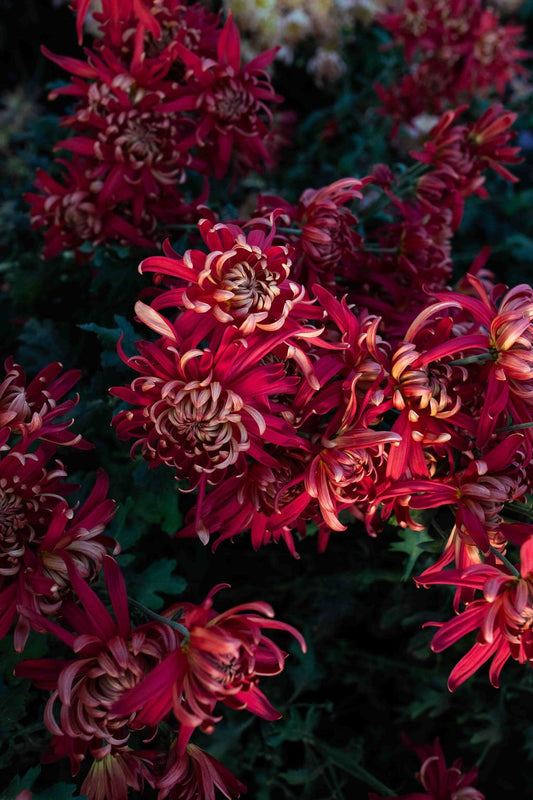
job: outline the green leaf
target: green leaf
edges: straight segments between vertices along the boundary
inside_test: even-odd
[[[164,601],[160,594],[178,595],[184,591],[187,585],[183,577],[172,574],[176,562],[163,559],[150,564],[140,575],[132,573],[128,580],[129,592],[133,598],[149,608],[158,611],[163,605]]]
[[[404,572],[402,576],[402,580],[406,580],[411,576],[416,562],[420,555],[428,549],[424,545],[434,542],[432,538],[425,529],[421,531],[414,531],[407,528],[399,530],[399,535],[402,541],[390,543],[389,549],[392,551],[405,553],[408,557],[406,561]]]
[[[103,348],[101,355],[101,363],[104,368],[122,366],[124,365],[116,351],[117,342],[122,338],[122,346],[126,352],[134,352],[134,344],[138,337],[131,323],[125,318],[119,315],[115,315],[114,319],[117,325],[116,329],[104,327],[95,323],[86,323],[77,325],[80,329],[96,334]]]
[[[87,800],[87,795],[77,795],[77,786],[61,782],[36,794],[34,791],[32,794],[32,800]]]
[[[181,527],[182,517],[179,507],[178,500],[179,495],[176,481],[170,469],[149,469],[147,462],[142,459],[133,472],[133,480],[138,486],[142,487],[143,499],[140,509],[141,516],[148,522],[156,524],[161,527],[164,532],[172,535]]]

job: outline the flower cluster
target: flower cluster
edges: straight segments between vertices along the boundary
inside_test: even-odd
[[[273,628],[291,633],[305,650],[304,638],[291,626],[273,619],[274,613],[269,605],[259,602],[238,606],[220,614],[212,609],[212,597],[222,586],[215,587],[200,605],[185,603],[169,607],[158,619],[133,628],[130,618],[125,583],[118,565],[109,555],[104,560],[105,578],[114,618],[72,565],[68,574],[77,599],[64,602],[61,616],[71,630],[45,619],[42,627],[73,650],[72,659],[28,659],[17,666],[16,675],[31,679],[37,687],[51,692],[44,712],[44,722],[53,737],[45,760],[52,762],[68,755],[73,775],[77,775],[82,761],[89,754],[94,758],[80,791],[91,800],[126,800],[129,787],[141,792],[145,783],[159,790],[159,797],[174,800],[192,800],[197,797],[213,797],[216,786],[229,798],[237,798],[247,789],[219,762],[189,741],[196,727],[210,733],[220,718],[214,714],[218,702],[245,710],[272,721],[281,717],[259,688],[260,678],[282,672],[286,655],[262,630]],[[152,750],[137,749],[135,741],[141,733],[154,741],[161,722],[172,737],[165,743],[163,733]]]
[[[517,148],[510,146],[513,115],[494,105],[475,122],[459,124],[462,109],[446,112],[431,132],[412,169],[399,179],[383,164],[362,180],[345,178],[323,188],[305,190],[297,206],[275,196],[261,197],[255,217],[243,225],[204,218],[198,226],[206,250],[192,249],[180,255],[166,242],[163,255],[144,259],[139,271],[155,273],[149,304],[137,303],[137,317],[159,338],[137,343],[138,355],[120,355],[140,375],[128,386],[112,388],[112,393],[129,404],[112,420],[121,439],[130,440],[150,466],[169,465],[184,490],[198,489],[198,498],[178,536],[197,536],[205,543],[216,533],[215,545],[250,529],[254,548],[282,539],[295,556],[297,539],[317,527],[319,550],[326,546],[331,531],[344,531],[351,520],[362,520],[374,536],[392,516],[400,526],[421,529],[420,512],[449,507],[452,531],[441,557],[418,579],[422,584],[455,583],[455,610],[466,604],[466,611],[436,635],[434,647],[440,649],[490,615],[473,655],[451,675],[452,688],[495,652],[494,682],[506,658],[529,661],[530,577],[527,544],[531,526],[513,520],[533,486],[532,433],[533,288],[524,284],[511,289],[493,285],[484,265],[489,253],[483,251],[455,292],[449,288],[451,238],[460,221],[465,200],[474,193],[486,197],[485,174],[490,167],[510,182],[516,180],[506,167],[519,161]],[[389,220],[369,223],[366,234],[356,233],[357,218],[349,203],[363,200],[363,212],[388,205]],[[526,546],[520,572],[509,573],[505,553],[508,544]],[[491,584],[484,601],[472,601],[485,579]],[[375,193],[370,202],[361,194],[368,189]]]
[[[70,506],[67,499],[78,487],[65,481],[68,476],[61,461],[55,459],[58,445],[87,449],[91,445],[69,430],[73,420],[62,419],[76,405],[77,399],[62,399],[78,380],[80,372],[73,370],[64,373],[60,363],[49,364],[29,384],[21,367],[10,358],[5,362],[5,377],[0,386],[0,638],[6,637],[14,622],[14,648],[23,651],[31,627],[43,631],[42,617],[57,615],[70,597],[71,590],[68,572],[70,565],[84,578],[91,581],[98,575],[108,548],[116,549],[116,543],[102,532],[114,513],[113,501],[106,497],[109,482],[104,472],[99,472],[92,490],[83,505]]]
[[[518,47],[524,28],[511,24],[501,24],[497,13],[489,8],[484,8],[480,0],[469,2],[462,0],[405,0],[397,10],[379,17],[380,24],[391,33],[395,45],[401,46],[409,71],[398,83],[385,87],[377,84],[376,88],[383,105],[383,112],[395,120],[396,128],[401,122],[416,126],[416,120],[426,114],[439,114],[475,96],[485,96],[495,90],[500,94],[516,76],[528,73],[519,61],[528,56],[528,52]]]
[[[64,174],[59,181],[40,169],[36,183],[37,193],[28,193],[33,227],[46,227],[44,256],[51,257],[64,250],[73,250],[80,261],[88,257],[91,247],[111,240],[145,247],[156,239],[156,225],[181,222],[194,212],[195,205],[187,203],[181,187],[192,173],[220,178],[228,172],[231,160],[236,171],[260,170],[273,163],[268,145],[272,114],[269,106],[283,99],[273,92],[266,70],[276,51],[270,49],[241,67],[239,32],[230,15],[222,27],[218,17],[199,4],[188,5],[172,0],[157,2],[103,0],[101,12],[93,12],[99,32],[84,61],[52,54],[44,49],[45,54],[71,75],[71,82],[51,94],[75,98],[74,111],[62,120],[72,133],[56,146],[71,153],[70,160],[59,159]],[[82,0],[75,2],[79,35],[90,3]]]
[[[319,549],[325,548],[330,530],[343,531],[350,517],[364,520],[370,533],[379,529],[378,507],[384,520],[392,514],[411,523],[403,497],[413,479],[437,479],[456,452],[482,443],[488,412],[466,382],[466,369],[454,363],[472,343],[489,346],[490,334],[458,337],[451,323],[433,323],[428,294],[436,298],[435,311],[473,304],[474,300],[462,294],[440,296],[450,275],[449,240],[459,221],[465,196],[484,193],[484,173],[490,166],[512,181],[513,177],[502,164],[517,162],[516,149],[508,146],[513,116],[496,106],[471,125],[456,124],[458,112],[445,114],[416,158],[411,185],[413,199],[401,200],[401,182],[384,165],[362,180],[347,177],[320,189],[306,189],[296,207],[279,197],[262,196],[255,217],[243,226],[207,218],[198,225],[206,250],[190,249],[181,256],[166,242],[163,255],[144,259],[139,271],[155,273],[150,305],[137,303],[137,317],[160,338],[137,343],[138,356],[120,355],[139,375],[129,387],[114,387],[111,392],[131,405],[113,418],[119,438],[131,440],[151,466],[169,465],[185,490],[198,488],[198,500],[179,536],[198,536],[206,543],[212,533],[219,533],[215,545],[250,528],[254,548],[282,539],[295,554],[294,534],[305,535],[308,523],[318,527]],[[364,236],[356,232],[357,218],[349,206],[371,183],[382,189],[382,198],[404,222],[385,222]],[[523,389],[512,386],[513,407],[501,393],[501,414],[487,433],[489,437],[508,411],[516,421],[524,421]],[[527,307],[527,299],[519,289],[511,291],[503,309]],[[358,310],[342,299],[344,294],[357,302]],[[424,355],[435,350],[440,360]],[[464,480],[471,481],[466,463]],[[493,395],[491,379],[486,391]]]

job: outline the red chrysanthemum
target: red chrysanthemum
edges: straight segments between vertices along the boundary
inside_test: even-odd
[[[399,796],[397,800],[485,800],[485,796],[473,786],[477,781],[477,767],[463,773],[461,759],[457,759],[448,767],[438,738],[433,745],[415,745],[404,736],[405,741],[418,756],[421,762],[421,767],[415,776],[422,785],[424,792],[417,792]],[[369,800],[393,800],[393,797],[381,798],[373,793],[369,793]]]
[[[200,157],[208,162],[216,177],[220,178],[227,172],[231,156],[236,152],[240,166],[246,169],[252,167],[264,168],[265,164],[271,163],[271,158],[264,142],[268,129],[266,122],[271,120],[271,112],[267,104],[281,101],[281,97],[275,94],[265,69],[274,59],[275,49],[264,52],[241,68],[240,61],[240,38],[238,30],[230,15],[218,39],[216,60],[202,58],[178,43],[176,49],[186,68],[185,83],[177,98],[162,104],[161,111],[165,113],[186,112],[194,119],[197,127],[195,135]]]
[[[224,585],[218,585],[211,591],[201,605],[186,603],[173,606],[163,613],[169,618],[181,611],[180,622],[188,631],[188,637],[181,640],[181,648],[174,650],[135,687],[116,702],[114,713],[125,716],[137,711],[137,719],[149,725],[156,724],[172,710],[181,724],[178,739],[178,752],[182,754],[194,729],[198,726],[209,733],[217,721],[213,710],[219,701],[233,708],[246,709],[265,719],[274,720],[281,716],[258,687],[259,677],[277,674],[283,670],[285,655],[263,632],[262,628],[284,630],[295,637],[305,653],[305,640],[291,625],[273,619],[275,613],[267,603],[259,602],[240,605],[218,615],[212,608],[212,597]]]
[[[482,592],[483,597],[469,602],[464,610],[451,620],[444,623],[427,623],[440,627],[432,641],[432,648],[436,653],[444,650],[475,629],[479,629],[476,642],[470,650],[456,665],[449,676],[448,687],[452,691],[471,676],[488,660],[492,659],[489,675],[491,683],[497,687],[501,670],[509,658],[532,665],[533,656],[533,536],[520,547],[520,576],[515,576],[504,565],[475,564],[464,570],[447,570],[417,579],[421,585],[448,584]]]
[[[61,375],[62,365],[57,362],[50,364],[43,369],[26,386],[26,376],[21,366],[16,364],[10,356],[4,364],[6,374],[5,378],[0,384],[0,428],[8,427],[11,431],[24,437],[33,439],[38,438],[58,444],[74,446],[79,449],[87,449],[93,447],[78,434],[73,434],[67,430],[74,420],[59,419],[72,410],[78,402],[78,398],[58,402],[76,383],[81,375],[80,370],[71,370]]]
[[[166,624],[149,624],[132,629],[129,616],[125,584],[117,564],[109,556],[104,561],[105,578],[115,617],[111,616],[101,601],[80,577],[73,564],[69,563],[69,578],[82,606],[70,601],[63,604],[62,617],[77,633],[72,633],[45,619],[43,627],[73,649],[75,656],[73,660],[46,659],[26,660],[17,666],[16,675],[31,679],[38,687],[52,692],[45,708],[44,723],[54,736],[47,760],[55,760],[69,754],[73,774],[77,773],[81,761],[88,749],[96,760],[85,781],[82,791],[86,792],[91,800],[125,800],[128,786],[140,789],[145,777],[153,784],[150,771],[145,767],[143,753],[136,753],[127,747],[131,731],[144,728],[134,714],[117,714],[113,709],[115,702],[178,645],[175,631]]]
[[[294,261],[293,274],[310,293],[314,283],[333,290],[346,271],[353,254],[362,243],[361,237],[356,230],[358,221],[347,205],[355,199],[363,197],[360,190],[372,180],[368,177],[363,179],[343,178],[319,189],[307,189],[302,193],[297,206],[292,206],[281,198],[274,196],[261,196],[259,200],[260,206],[258,211],[262,214],[282,213],[287,225],[296,226],[297,235],[288,234],[287,239],[294,249]]]
[[[29,452],[22,442],[6,452],[0,462],[0,526],[1,538],[0,569],[0,639],[5,636],[15,620],[14,645],[19,652],[23,649],[31,627],[26,611],[32,612],[31,624],[42,630],[39,615],[56,614],[70,594],[70,581],[67,574],[67,564],[72,561],[84,577],[93,580],[99,572],[107,549],[116,543],[102,533],[114,512],[114,502],[106,498],[108,479],[101,471],[91,493],[79,510],[69,508],[65,498],[77,487],[62,481],[67,476],[60,461],[49,463],[55,452],[54,445],[44,444]]]
[[[220,327],[213,331],[207,349],[200,349],[204,337],[211,327],[211,321],[202,322],[194,312],[187,312],[173,325],[148,306],[138,303],[136,309],[140,318],[163,336],[156,343],[141,342],[136,345],[140,355],[129,358],[121,352],[124,361],[141,375],[128,387],[114,387],[110,392],[136,407],[118,412],[113,421],[120,439],[136,439],[134,448],[140,447],[143,457],[153,465],[166,464],[174,468],[177,478],[187,480],[191,488],[220,482],[227,474],[235,474],[244,470],[247,457],[267,465],[274,463],[263,447],[266,442],[283,446],[300,445],[300,440],[291,426],[276,412],[285,409],[277,400],[280,395],[292,395],[300,379],[287,376],[282,362],[265,363],[265,359],[286,336],[283,331],[266,334],[256,332],[243,340],[235,326]]]
[[[67,170],[63,185],[42,170],[38,170],[35,186],[43,194],[27,193],[24,197],[31,206],[30,216],[32,228],[36,229],[46,225],[44,257],[51,258],[66,250],[73,250],[78,261],[88,260],[90,256],[79,248],[87,242],[94,246],[106,241],[117,241],[131,245],[148,246],[152,243],[146,236],[153,228],[153,221],[143,216],[143,231],[130,223],[112,203],[102,203],[100,193],[103,183],[100,177],[94,174],[94,164],[78,158],[75,162],[62,162]]]
[[[246,787],[231,774],[219,761],[193,744],[188,744],[184,752],[180,753],[175,745],[171,748],[164,775],[159,778],[156,785],[159,789],[158,800],[196,800],[200,798],[204,800],[215,800],[215,789],[219,789],[222,794],[228,799],[239,798],[241,794],[246,793]]]
[[[210,252],[206,254],[199,250],[188,250],[181,258],[166,241],[163,247],[166,256],[151,256],[140,264],[139,271],[156,272],[156,282],[160,282],[162,276],[169,276],[178,287],[158,295],[151,304],[154,309],[171,308],[183,308],[206,314],[212,314],[216,322],[236,325],[244,336],[252,333],[256,327],[267,332],[281,329],[296,305],[306,297],[303,287],[290,279],[291,263],[289,247],[271,244],[276,234],[274,225],[267,234],[260,225],[250,225],[250,230],[244,230],[233,224],[215,223],[203,218],[198,226],[203,239]],[[300,316],[313,314],[308,305],[300,312]]]

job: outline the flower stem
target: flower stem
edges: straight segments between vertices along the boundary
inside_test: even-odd
[[[483,353],[481,354],[468,356],[468,357],[461,358],[450,361],[448,364],[453,365],[465,365],[473,363],[483,363],[491,359],[490,353]]]
[[[520,503],[511,503],[509,505],[511,510],[528,518],[529,519],[533,520],[533,509],[532,509],[525,505]]]
[[[128,596],[128,600],[129,604],[143,612],[148,617],[162,623],[166,624],[175,630],[183,634],[185,638],[182,646],[188,641],[189,635],[189,630],[184,626],[155,612],[148,608],[138,601]]]
[[[528,422],[524,423],[520,423],[507,426],[502,428],[496,429],[495,433],[502,433],[510,431],[524,429],[529,428],[533,428],[533,422]]]
[[[363,252],[382,254],[396,254],[399,252],[399,248],[386,248],[374,247],[371,245],[367,245],[365,244],[363,248]]]
[[[370,787],[391,797],[397,797],[396,793],[389,788],[378,779],[359,764],[352,761],[344,752],[332,747],[321,740],[314,740],[313,745],[316,749],[328,756],[329,761],[339,768],[360,780]]]
[[[423,174],[428,171],[429,167],[425,164],[417,162],[407,169],[405,173],[397,180],[396,184],[393,184],[394,195],[400,197],[408,193],[414,186],[419,177]],[[361,212],[359,219],[363,222],[372,217],[380,211],[391,202],[391,198],[383,192],[382,195]]]
[[[516,577],[520,577],[520,574],[514,565],[507,558],[507,557],[502,554],[494,547],[490,544],[490,550],[498,559],[504,563],[507,567]]]

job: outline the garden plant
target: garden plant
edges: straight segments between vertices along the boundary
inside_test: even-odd
[[[532,0],[275,0],[215,3],[168,0],[3,0],[4,79],[0,101],[1,204],[0,318],[3,370],[0,374],[0,800],[210,800],[248,796],[259,800],[491,800],[528,796],[533,772],[533,220]]]

